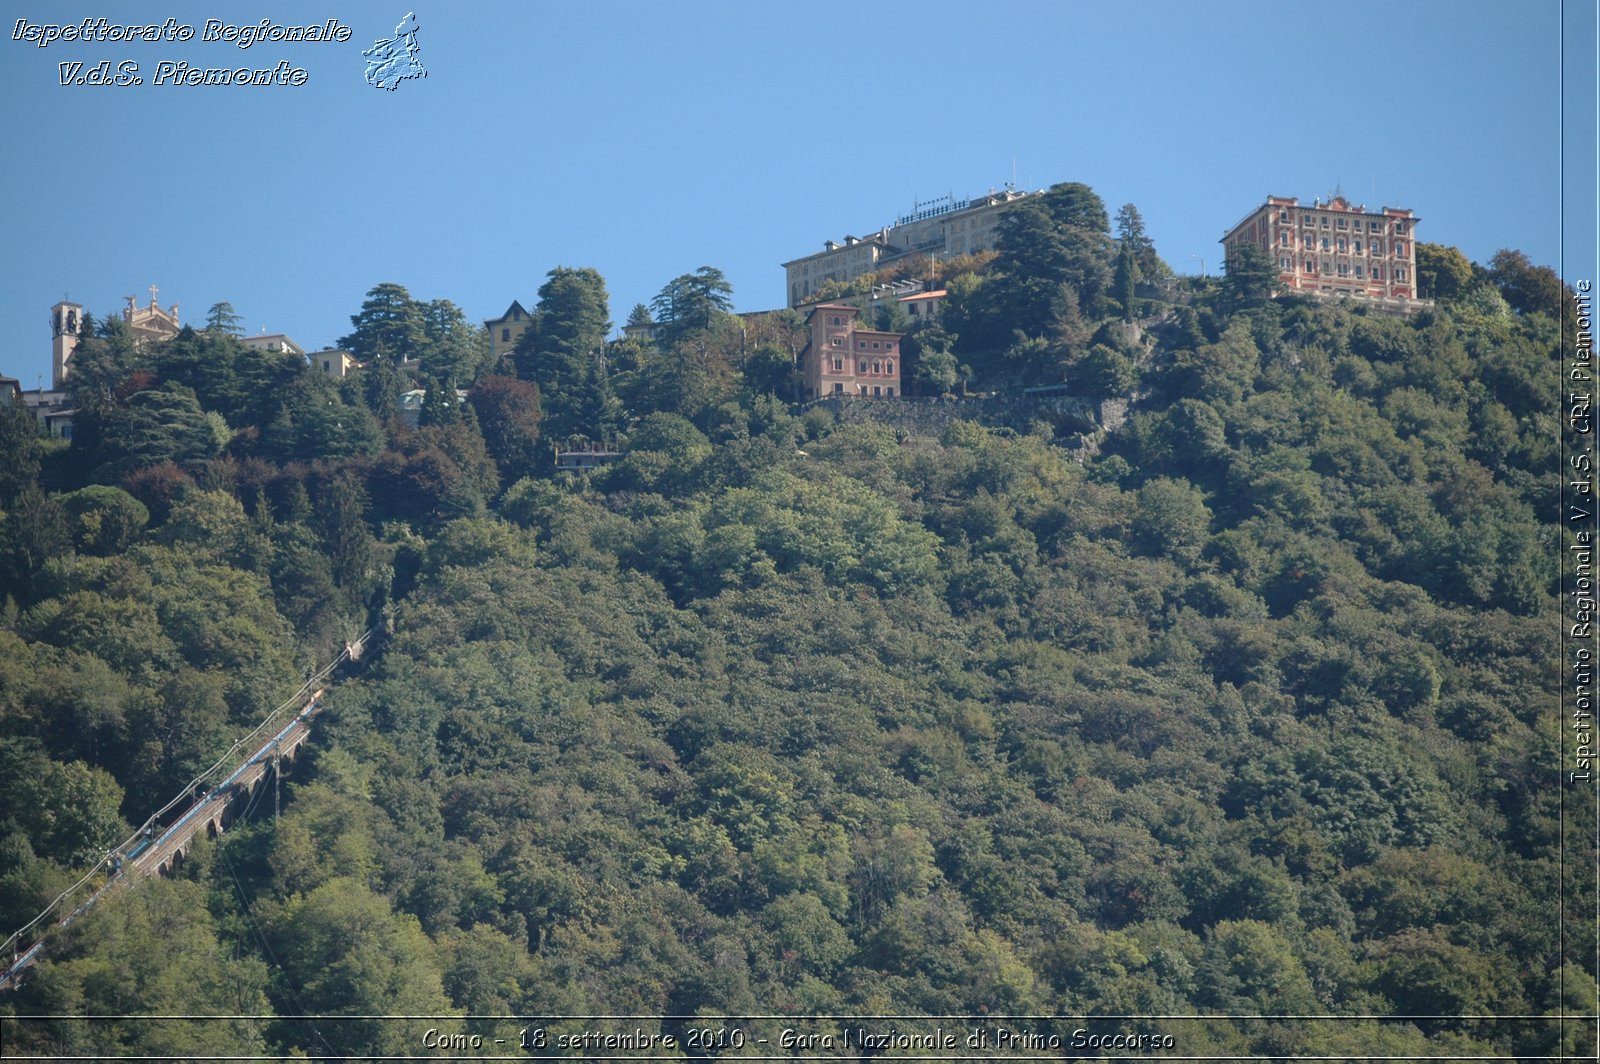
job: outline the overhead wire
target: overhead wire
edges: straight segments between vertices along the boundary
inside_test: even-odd
[[[355,640],[347,642],[344,649],[323,668],[308,676],[295,693],[268,713],[251,732],[233,743],[222,757],[178,791],[174,797],[144,821],[133,834],[111,849],[75,883],[58,894],[38,915],[7,938],[0,951],[12,953],[12,965],[0,972],[0,988],[10,985],[31,960],[38,947],[38,941],[25,952],[21,948],[23,937],[64,910],[69,900],[94,880],[103,867],[116,869],[115,858],[137,846],[139,840],[152,832],[161,818],[185,801],[195,801],[201,787],[223,767],[234,763],[240,750],[259,738],[290,706],[305,705],[304,699],[313,693],[316,684],[327,678],[341,663],[355,659],[351,651],[364,646],[379,627],[375,624]],[[94,905],[101,895],[117,881],[115,874],[91,893],[82,903],[55,922],[62,927]]]

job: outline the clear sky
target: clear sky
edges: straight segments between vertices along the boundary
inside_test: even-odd
[[[1010,0],[1005,4],[628,0],[432,3],[427,0],[102,4],[0,0],[0,119],[10,146],[0,178],[0,372],[49,385],[48,307],[65,295],[103,317],[152,285],[193,324],[217,301],[231,301],[251,332],[285,332],[309,350],[334,342],[373,285],[394,280],[422,299],[451,298],[474,320],[497,316],[516,298],[531,308],[548,269],[592,265],[606,277],[616,323],[675,276],[709,264],[727,272],[740,311],[783,305],[783,262],[891,222],[920,199],[1069,181],[1088,182],[1109,207],[1135,202],[1159,251],[1178,272],[1218,271],[1220,234],[1270,194],[1325,198],[1337,188],[1356,203],[1414,208],[1421,239],[1457,246],[1478,262],[1509,246],[1574,278],[1595,276],[1595,0],[1434,0],[1338,3]],[[17,21],[64,24],[115,13],[115,20],[193,25],[194,41],[37,44],[13,38]],[[427,76],[385,92],[365,84],[362,50],[391,32],[410,7]],[[283,26],[338,20],[354,32],[348,43],[203,43],[206,19],[257,24],[264,16]],[[303,67],[306,84],[244,87],[154,85],[161,60],[207,67]],[[137,62],[142,86],[61,86],[58,63]]]

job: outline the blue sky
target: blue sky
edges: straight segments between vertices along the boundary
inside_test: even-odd
[[[152,285],[192,323],[222,299],[242,313],[248,331],[285,332],[310,350],[336,341],[371,286],[395,280],[419,298],[451,298],[475,321],[498,315],[514,298],[531,307],[548,269],[593,265],[607,278],[615,322],[673,277],[709,263],[728,273],[741,311],[782,305],[782,262],[890,222],[920,198],[978,195],[1013,179],[1026,189],[1082,180],[1114,209],[1135,202],[1160,252],[1178,272],[1217,271],[1220,233],[1270,194],[1325,197],[1339,187],[1352,201],[1416,209],[1421,239],[1457,246],[1478,262],[1509,246],[1574,278],[1595,276],[1595,5],[1592,0],[1306,4],[1161,1],[1127,4],[1032,0],[898,4],[606,0],[432,4],[427,1],[113,4],[1,2],[0,118],[11,146],[0,180],[0,371],[32,385],[49,371],[48,307],[66,295],[103,317]],[[123,21],[320,23],[334,17],[354,31],[349,43],[72,43],[41,47],[11,38],[17,20],[62,24],[100,15]],[[410,5],[428,77],[385,92],[366,85],[361,51],[391,32]],[[162,59],[209,67],[296,65],[309,73],[302,87],[176,87],[151,84]],[[58,62],[136,61],[143,86],[60,86]]]

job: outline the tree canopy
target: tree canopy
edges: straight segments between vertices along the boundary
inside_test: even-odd
[[[609,343],[605,281],[593,269],[556,268],[516,354],[516,376],[485,375],[476,330],[445,300],[413,303],[417,358],[407,360],[378,304],[403,308],[399,286],[378,286],[357,316],[375,352],[369,365],[340,380],[210,330],[134,345],[113,325],[86,339],[80,430],[69,444],[29,433],[28,412],[0,407],[0,916],[27,921],[299,687],[310,670],[375,625],[382,637],[331,686],[324,713],[281,784],[281,807],[239,802],[239,821],[196,847],[170,880],[144,882],[83,913],[0,1007],[9,1047],[20,1054],[289,1056],[411,1053],[416,1034],[372,1018],[411,1013],[486,1033],[487,1017],[792,1015],[1143,1016],[1189,1052],[1244,1059],[1284,1056],[1547,1057],[1584,1043],[1541,1018],[1594,992],[1593,951],[1564,949],[1551,914],[1593,914],[1592,885],[1561,877],[1593,857],[1583,833],[1561,833],[1562,807],[1544,769],[1560,676],[1548,667],[1561,588],[1553,468],[1560,319],[1549,276],[1512,252],[1464,277],[1449,251],[1424,257],[1467,286],[1404,319],[1359,305],[1273,293],[1243,260],[1223,284],[1178,279],[1128,300],[1137,215],[1123,211],[1113,243],[1103,206],[1085,186],[1063,186],[1006,215],[1006,251],[949,279],[944,314],[906,339],[905,372],[928,395],[972,385],[1005,401],[788,405],[805,330],[795,314],[731,316],[713,270],[668,281],[664,338]],[[573,431],[606,440],[614,462],[558,473],[548,451]],[[1564,794],[1568,822],[1593,822],[1592,792]],[[423,387],[417,425],[381,401]],[[785,1020],[750,1020],[750,1036],[776,1038]],[[681,1038],[694,1025],[643,1019]]]

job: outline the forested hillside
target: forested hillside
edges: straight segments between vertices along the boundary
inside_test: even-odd
[[[945,318],[909,331],[906,375],[925,394],[1064,382],[1084,396],[1133,396],[1128,424],[1084,439],[959,422],[935,439],[790,405],[803,329],[796,313],[733,317],[727,281],[711,267],[680,276],[631,318],[656,334],[612,343],[604,280],[592,269],[552,269],[523,342],[499,365],[455,305],[378,285],[343,344],[369,365],[341,381],[240,345],[225,322],[141,349],[110,319],[81,343],[71,379],[82,411],[72,443],[40,439],[21,407],[0,412],[4,611],[0,627],[0,923],[19,927],[354,634],[379,621],[392,632],[367,670],[335,687],[310,749],[287,778],[281,818],[259,811],[164,880],[145,883],[64,931],[0,1013],[305,1015],[1216,1014],[1370,1017],[1123,1024],[1178,1033],[1180,1054],[1550,1055],[1563,1049],[1555,1024],[1505,1018],[1592,1006],[1592,955],[1562,960],[1558,924],[1592,922],[1590,840],[1558,836],[1556,630],[1560,281],[1512,251],[1476,267],[1451,248],[1427,247],[1423,280],[1438,305],[1406,320],[1271,293],[1271,276],[1247,258],[1221,283],[1172,279],[1129,204],[1112,225],[1093,191],[1070,184],[1007,216],[999,254],[948,265]],[[25,1025],[8,1045],[77,1053],[418,1052],[415,1030],[394,1023],[170,1020]],[[608,441],[622,459],[577,477],[552,470],[552,445],[575,436]],[[396,415],[401,391],[428,388],[416,428]],[[1593,823],[1588,795],[1570,791],[1567,817]]]

